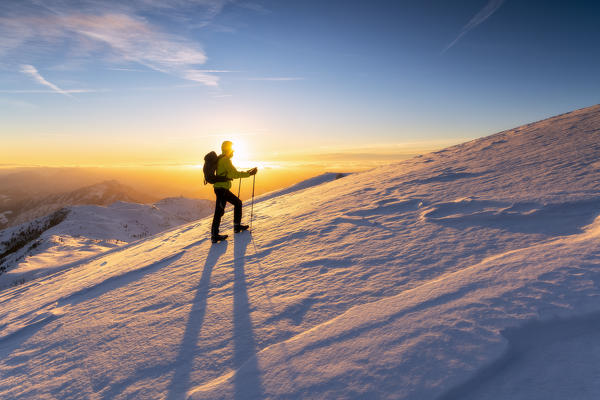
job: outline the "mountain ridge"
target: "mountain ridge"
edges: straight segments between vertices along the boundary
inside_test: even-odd
[[[153,197],[140,193],[133,189],[114,180],[107,180],[66,192],[47,194],[41,197],[37,196],[27,196],[25,200],[13,199],[9,196],[4,200],[0,214],[0,227],[6,228],[22,224],[44,216],[67,206],[84,205],[97,205],[106,206],[118,201],[124,201],[138,203],[151,203],[156,200]]]

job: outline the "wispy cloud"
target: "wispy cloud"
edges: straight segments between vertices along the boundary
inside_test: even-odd
[[[53,90],[43,90],[9,89],[0,89],[0,93],[26,94],[37,93],[57,93]],[[108,92],[111,90],[103,89],[67,89],[62,91],[65,93],[68,94],[89,93],[93,93]]]
[[[38,71],[34,66],[30,65],[21,65],[20,71],[34,79],[37,82],[52,89],[54,92],[62,94],[69,97],[73,97],[69,93],[50,82],[45,79]]]
[[[142,69],[128,68],[112,67],[107,69],[114,71],[133,72],[146,72],[146,70]]]
[[[206,63],[207,57],[201,46],[194,40],[160,28],[169,25],[166,21],[182,20],[192,15],[198,20],[208,22],[222,11],[223,7],[233,0],[175,0],[167,1],[145,0],[132,0],[125,2],[118,0],[62,0],[46,5],[36,0],[7,0],[0,5],[0,57],[6,60],[13,59],[22,65],[36,64],[36,60],[47,60],[47,54],[64,54],[66,63],[69,56],[96,62],[100,61],[118,68],[130,69],[131,64],[142,65],[150,69],[209,86],[218,86],[219,77],[211,74],[224,71],[199,70],[198,66]],[[39,82],[62,94],[66,92],[29,69],[21,71],[33,77]]]
[[[201,72],[195,73],[191,66],[205,63],[207,58],[203,50],[193,42],[161,31],[144,20],[138,20],[124,14],[109,14],[101,16],[78,15],[65,17],[61,17],[61,25],[69,31],[108,46],[113,55],[129,62],[136,62],[154,70],[174,75],[211,86],[215,86],[218,82],[218,77]]]
[[[189,70],[184,73],[184,78],[189,80],[202,83],[208,86],[217,86],[219,81],[219,77],[215,76],[200,70]]]
[[[252,78],[248,78],[248,80],[255,81],[293,81],[304,80],[304,78],[302,77],[256,77]]]
[[[230,70],[225,70],[207,69],[202,69],[204,70],[199,70],[197,71],[208,73],[233,73],[238,72],[240,71]]]
[[[262,4],[255,2],[238,2],[240,3],[236,3],[238,7],[243,8],[254,11],[261,14],[268,14],[272,12],[268,9]]]
[[[487,4],[463,27],[458,35],[451,43],[446,46],[442,52],[443,53],[450,49],[452,47],[463,37],[470,31],[482,23],[495,13],[503,4],[506,0],[489,0]]]

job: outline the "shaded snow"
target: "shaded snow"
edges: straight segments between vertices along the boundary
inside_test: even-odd
[[[7,224],[8,222],[7,216],[11,214],[13,212],[9,210],[10,211],[7,211],[0,213],[0,224]]]
[[[207,238],[211,218],[184,225],[12,289],[0,292],[0,396],[10,398],[286,398],[501,399],[596,398],[599,338],[600,288],[600,106],[594,106],[391,165],[265,200],[255,205],[255,229],[213,246]],[[231,230],[231,214],[225,216],[223,231]],[[549,362],[554,354],[560,362]]]

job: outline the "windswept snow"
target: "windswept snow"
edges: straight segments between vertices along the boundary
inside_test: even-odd
[[[7,272],[0,275],[0,288],[25,281],[72,265],[76,262],[99,255],[104,252],[134,241],[144,238],[212,214],[214,206],[211,201],[199,199],[189,199],[181,197],[164,199],[152,205],[122,202],[116,202],[106,207],[91,205],[65,207],[66,217],[58,224],[42,231],[40,236],[34,238],[21,249],[4,257],[0,257],[0,264],[6,268]],[[25,224],[0,231],[0,255],[4,252],[3,244],[13,237],[17,237],[23,232],[37,230],[45,224],[46,217]]]
[[[520,399],[597,399],[600,338],[600,105],[499,133],[437,152],[265,200],[255,205],[255,230],[232,236],[229,241],[212,246],[207,238],[210,218],[159,234],[0,293],[0,398],[164,398],[223,399],[278,398]],[[231,215],[225,215],[223,231],[231,230]]]
[[[336,173],[328,172],[323,174],[304,180],[287,188],[282,189],[267,193],[257,197],[256,202],[260,202],[284,195],[296,192],[307,189],[311,187],[315,186],[338,179],[348,175],[344,173]]]

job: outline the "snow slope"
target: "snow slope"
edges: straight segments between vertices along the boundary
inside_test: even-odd
[[[255,202],[259,202],[271,199],[288,194],[296,192],[307,189],[311,187],[315,186],[338,179],[348,175],[347,173],[341,173],[327,172],[317,176],[304,180],[289,187],[271,192],[266,193],[261,195],[256,198]]]
[[[164,199],[152,205],[121,202],[116,202],[108,206],[85,205],[68,207],[59,212],[65,212],[66,217],[51,227],[46,226],[47,217],[0,231],[0,265],[7,269],[6,273],[0,275],[0,289],[15,283],[19,283],[55,271],[84,259],[92,257],[125,244],[201,218],[211,214],[214,208],[213,201],[180,197]],[[33,236],[24,247],[2,258],[8,239],[23,236],[23,232],[37,231],[42,231],[39,237]]]
[[[600,106],[594,106],[503,132],[437,152],[264,201],[255,205],[255,229],[214,246],[206,239],[210,218],[164,232],[37,280],[0,292],[0,398],[212,398],[558,399],[595,399],[599,395],[600,317]],[[224,228],[231,229],[231,215],[226,215]]]

